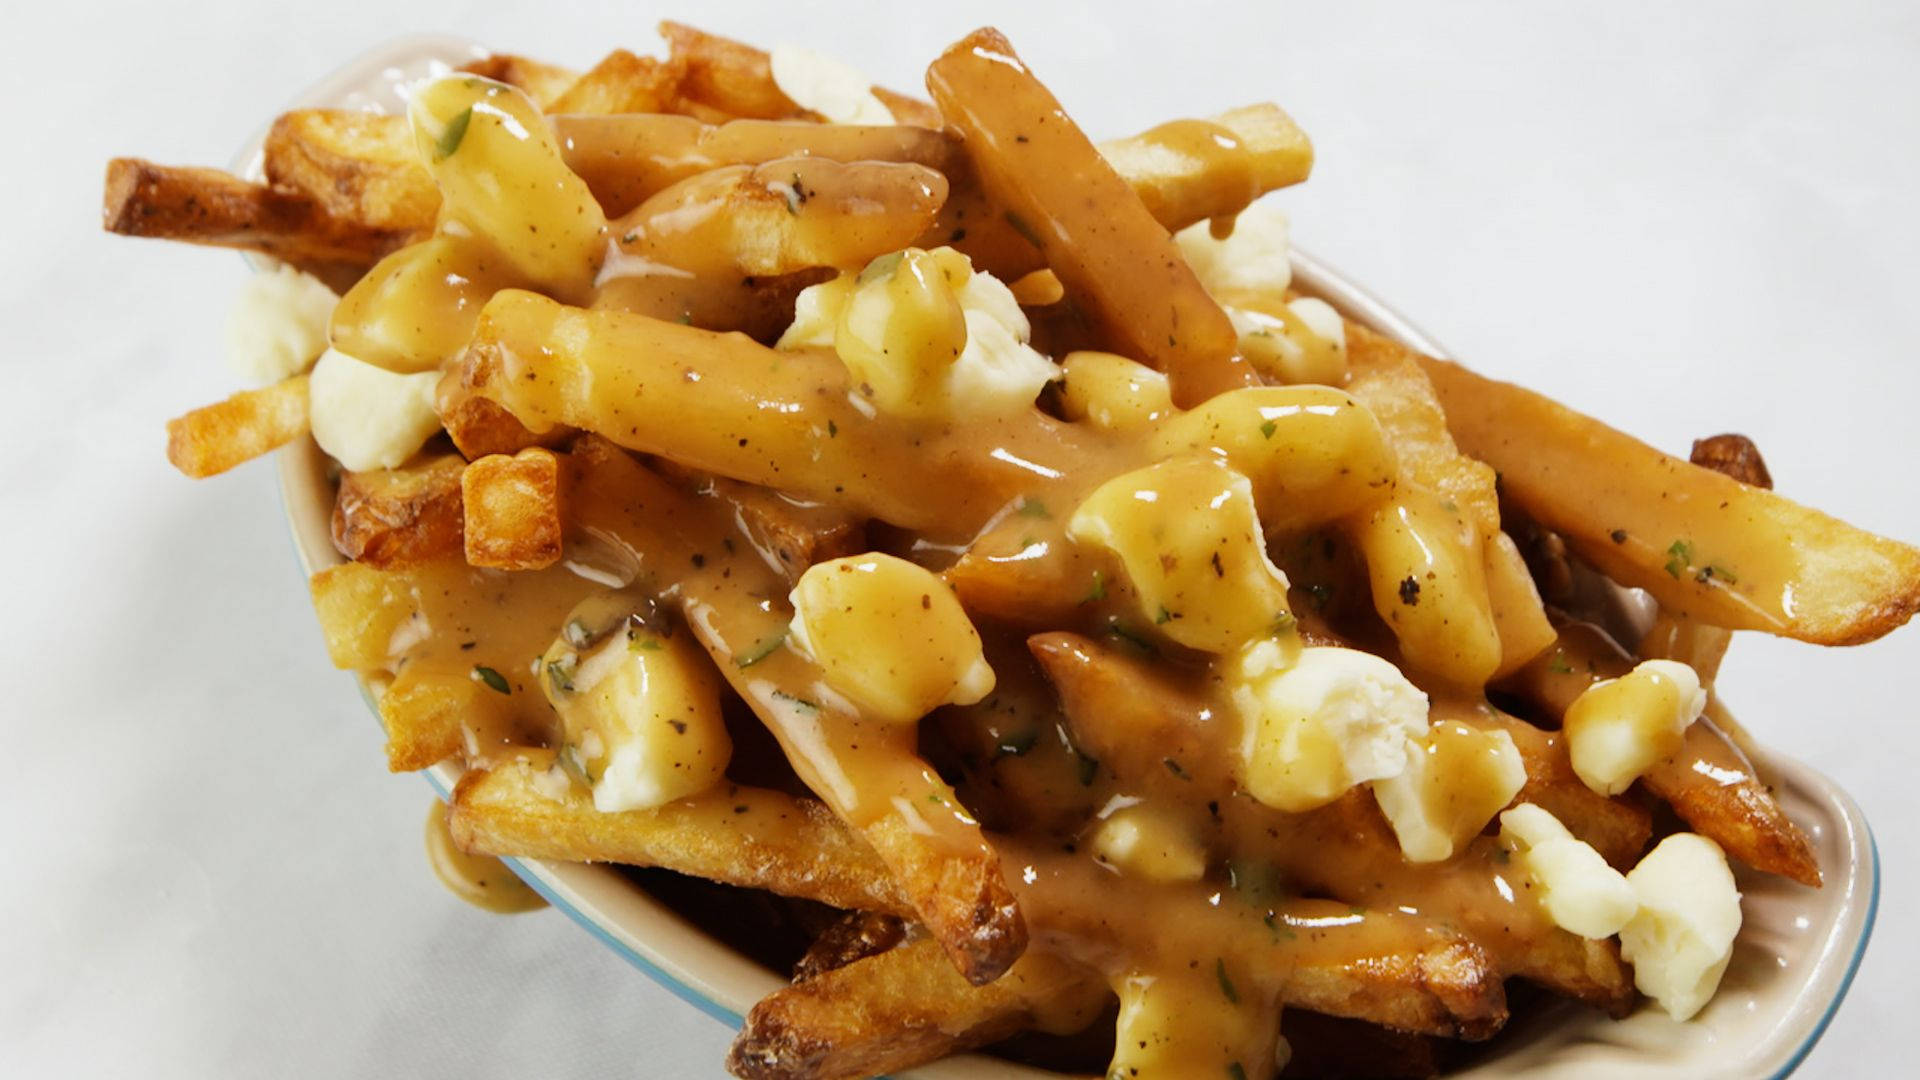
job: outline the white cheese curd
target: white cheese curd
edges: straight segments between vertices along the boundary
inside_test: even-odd
[[[1199,881],[1206,872],[1206,852],[1190,830],[1177,818],[1152,806],[1135,804],[1118,808],[1104,817],[1094,829],[1090,847],[1097,858],[1129,876],[1157,883]]]
[[[778,88],[801,107],[818,114],[830,123],[865,125],[893,125],[895,119],[884,103],[872,92],[871,82],[856,69],[834,58],[800,46],[781,43],[770,51],[771,74]]]
[[[319,446],[350,472],[398,467],[414,454],[442,425],[435,409],[435,388],[441,376],[437,371],[400,375],[328,348],[314,365],[308,392],[312,433]]]
[[[1681,750],[1686,729],[1703,714],[1708,696],[1694,670],[1685,664],[1670,660],[1647,660],[1622,677],[1593,684],[1568,707],[1563,726],[1574,771],[1591,790],[1610,796],[1624,791],[1647,770]]]
[[[250,276],[244,284],[226,323],[227,356],[231,367],[248,380],[260,384],[276,382],[303,371],[327,349],[329,321],[339,298],[317,278],[283,264]]]
[[[1411,862],[1436,862],[1450,858],[1460,847],[1479,834],[1493,817],[1510,803],[1527,781],[1524,764],[1508,732],[1479,730],[1455,720],[1433,723],[1427,737],[1405,742],[1406,766],[1395,775],[1371,783],[1378,804],[1395,833],[1404,856]]]
[[[1408,741],[1429,734],[1428,698],[1389,661],[1365,652],[1337,647],[1307,647],[1289,662],[1288,649],[1276,641],[1260,641],[1242,650],[1226,672],[1231,699],[1244,728],[1236,766],[1241,786],[1258,801],[1281,811],[1301,812],[1329,803],[1359,783],[1396,777],[1409,765]]]
[[[1323,301],[1302,296],[1287,303],[1285,317],[1250,308],[1223,305],[1237,336],[1240,350],[1258,370],[1285,385],[1314,384],[1336,386],[1344,383],[1348,369],[1344,324],[1337,311]]]
[[[1289,219],[1276,201],[1257,201],[1237,216],[1232,234],[1223,240],[1213,237],[1210,222],[1202,221],[1177,232],[1176,240],[1184,257],[1208,292],[1224,302],[1231,302],[1234,293],[1247,292],[1279,297],[1291,282]]]
[[[1594,848],[1573,836],[1549,811],[1530,803],[1522,803],[1501,814],[1500,842],[1523,872],[1528,874],[1541,891],[1541,905],[1557,926],[1586,938],[1602,939],[1619,932],[1638,911],[1638,898],[1626,877],[1610,866]]]
[[[1638,900],[1639,910],[1619,933],[1622,957],[1634,966],[1635,986],[1680,1022],[1691,1018],[1712,998],[1727,967],[1742,920],[1740,896],[1722,849],[1710,839],[1691,833],[1679,833],[1665,839],[1626,876]]]
[[[1062,360],[1061,409],[1068,420],[1084,421],[1107,430],[1136,430],[1173,414],[1169,379],[1165,374],[1122,356],[1106,352],[1083,350],[1070,353]]]

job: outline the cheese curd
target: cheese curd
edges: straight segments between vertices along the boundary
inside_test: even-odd
[[[1175,882],[1198,881],[1204,876],[1207,864],[1206,851],[1186,825],[1176,817],[1149,805],[1133,803],[1113,809],[1103,817],[1094,828],[1090,846],[1095,857],[1128,875],[1155,882]]]
[[[1069,353],[1062,362],[1061,411],[1068,420],[1088,422],[1106,430],[1135,430],[1174,414],[1169,378],[1164,374],[1120,355],[1090,350]]]
[[[795,319],[779,341],[782,348],[831,345],[851,374],[855,394],[888,415],[936,419],[1001,415],[1030,408],[1043,387],[1060,374],[1057,366],[1029,346],[1031,326],[1008,287],[990,274],[974,270],[966,256],[944,247],[931,250],[909,249],[876,259],[857,276],[809,287],[797,297]]]
[[[1248,479],[1216,459],[1184,456],[1124,474],[1094,489],[1069,518],[1066,535],[1075,542],[1109,552],[1121,566],[1137,616],[1161,635],[1190,648],[1222,654],[1291,622],[1285,575],[1269,560]]]
[[[327,349],[329,322],[338,299],[331,289],[314,277],[284,264],[251,275],[244,284],[226,323],[227,356],[231,367],[246,379],[261,384],[277,382],[304,370]]]
[[[896,122],[889,109],[872,91],[870,82],[856,69],[835,58],[797,45],[780,44],[769,52],[769,65],[775,85],[797,105],[817,114],[828,123],[866,125],[890,125]]]
[[[442,426],[435,408],[435,389],[441,375],[434,371],[403,375],[367,363],[330,348],[316,360],[308,389],[311,430],[318,445],[350,472],[398,467],[415,454]]]
[[[1225,239],[1214,236],[1211,222],[1202,221],[1179,231],[1175,238],[1183,256],[1208,292],[1224,303],[1233,303],[1240,293],[1249,293],[1276,297],[1284,294],[1291,281],[1289,218],[1276,202],[1261,201],[1251,204],[1235,218],[1232,231]]]
[[[1565,930],[1592,939],[1603,939],[1619,932],[1638,911],[1638,899],[1627,878],[1609,865],[1590,845],[1574,837],[1552,813],[1532,803],[1522,803],[1500,814],[1500,844],[1539,889],[1540,902],[1551,920]]]
[[[1234,327],[1242,354],[1263,374],[1279,384],[1344,384],[1348,371],[1344,322],[1336,310],[1317,298],[1300,297],[1281,305],[1269,305],[1265,308],[1225,305],[1224,309]]]
[[[1389,661],[1368,653],[1340,647],[1307,647],[1293,654],[1283,641],[1267,640],[1246,647],[1226,666],[1225,677],[1242,732],[1235,769],[1240,786],[1261,803],[1285,812],[1302,812],[1327,804],[1357,784],[1394,777],[1409,767],[1408,741],[1429,734],[1428,698]]]
[[[721,710],[719,681],[703,651],[685,634],[664,634],[627,619],[610,596],[587,601],[570,615],[560,636],[540,659],[535,675],[564,727],[561,761],[568,770],[590,785],[595,808],[603,813],[652,808],[705,790],[721,780],[732,751]]]
[[[823,561],[807,569],[789,595],[794,611],[788,642],[819,664],[828,685],[870,714],[908,724],[944,704],[971,704],[984,698],[995,686],[995,674],[985,659],[981,638],[947,585],[925,568],[890,555],[872,553]]]
[[[1405,743],[1406,765],[1395,775],[1374,781],[1371,786],[1380,808],[1394,831],[1404,856],[1415,863],[1447,860],[1511,802],[1526,782],[1525,766],[1510,735],[1504,731],[1482,731],[1454,720],[1433,723],[1426,737]]]
[[[1620,678],[1594,683],[1568,707],[1563,725],[1574,771],[1589,788],[1606,796],[1620,793],[1654,765],[1680,751],[1686,730],[1704,711],[1708,696],[1694,670],[1685,664],[1671,660],[1647,660]]]
[[[1656,1001],[1676,1021],[1690,1020],[1712,997],[1726,969],[1742,919],[1739,894],[1723,850],[1714,841],[1692,833],[1680,833],[1665,839],[1626,876],[1638,901],[1638,911],[1619,933],[1622,958],[1633,965],[1636,988]]]

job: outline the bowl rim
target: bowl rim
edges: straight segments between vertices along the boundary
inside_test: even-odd
[[[744,1013],[728,1002],[749,1002],[786,982],[690,925],[676,912],[609,867],[506,856],[502,861],[552,906],[679,999],[720,1022],[738,1029]],[[1844,830],[1849,862],[1845,869],[1848,895],[1863,894],[1866,902],[1845,909],[1825,943],[1829,948],[1851,937],[1850,954],[1838,965],[1825,955],[1816,959],[1802,990],[1821,984],[1825,1006],[1786,1052],[1775,1058],[1774,1080],[1792,1075],[1820,1041],[1846,997],[1870,941],[1879,910],[1881,871],[1877,843],[1859,807],[1842,788],[1812,767],[1762,748],[1759,763],[1779,777],[1780,785],[1824,804]],[[328,107],[380,79],[396,85],[404,65],[485,56],[488,50],[469,39],[450,35],[417,34],[390,39],[343,65],[297,95],[286,107]],[[1290,254],[1295,284],[1363,325],[1417,351],[1445,359],[1450,353],[1422,328],[1321,259],[1295,248]],[[296,505],[296,494],[324,479],[325,459],[309,435],[276,454],[281,503],[297,563],[305,576],[345,561],[333,548],[324,510]],[[979,1054],[964,1054],[912,1070],[909,1075],[927,1080],[962,1080],[986,1074],[1055,1079],[1065,1074],[1019,1066]],[[673,942],[645,939],[617,927],[595,893],[621,891],[651,915],[684,931]],[[420,771],[437,798],[448,799],[462,770],[448,761]],[[264,126],[242,147],[233,164],[235,173],[259,177]],[[368,678],[354,674],[363,701],[379,723],[377,699]],[[1803,1010],[1789,1008],[1781,1027],[1802,1027],[1788,1023]],[[1855,924],[1842,934],[1841,922]]]

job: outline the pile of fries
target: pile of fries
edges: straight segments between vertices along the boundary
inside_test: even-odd
[[[285,264],[266,279],[325,321],[276,308],[274,381],[172,421],[168,456],[188,476],[209,476],[312,433],[340,466],[332,533],[347,562],[314,575],[311,591],[333,661],[377,685],[392,770],[462,762],[449,829],[466,852],[646,866],[809,903],[793,982],[753,1008],[727,1062],[742,1077],[845,1077],[898,1071],[973,1047],[1113,1076],[1431,1075],[1469,1056],[1507,1023],[1514,978],[1620,1017],[1645,994],[1682,1019],[1711,995],[1740,917],[1726,859],[1817,888],[1821,870],[1711,689],[1733,629],[1838,646],[1876,639],[1920,608],[1920,553],[1775,496],[1752,443],[1722,435],[1680,461],[1532,393],[1408,351],[1293,290],[1267,193],[1307,179],[1312,147],[1282,110],[1260,104],[1095,145],[995,30],[971,33],[929,66],[931,104],[876,88],[810,53],[755,48],[669,23],[664,60],[616,50],[584,74],[501,54],[415,88],[408,116],[298,109],[273,123],[260,180],[120,158],[108,167],[104,218],[110,231],[243,249]],[[1658,605],[1651,630],[1606,617],[1622,585]],[[1675,875],[1721,908],[1700,914],[1672,897]]]

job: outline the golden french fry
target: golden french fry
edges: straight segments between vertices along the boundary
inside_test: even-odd
[[[446,373],[436,387],[436,411],[456,448],[470,461],[491,454],[513,454],[533,446],[555,446],[572,437],[572,429],[560,426],[538,435],[530,431],[499,404],[478,394],[462,377],[463,369],[456,365]]]
[[[1059,1017],[1054,1026],[1090,1023],[1108,998],[1103,981],[1086,969],[1044,954],[1025,957],[995,983],[973,986],[957,975],[931,939],[922,938],[818,975],[767,996],[752,1009],[729,1053],[727,1066],[736,1076],[768,1080],[829,1080],[872,1076],[911,1068],[963,1050],[991,1043],[1035,1022]]]
[[[441,199],[438,191],[423,165],[404,118],[351,110],[299,109],[282,114],[273,124],[263,145],[263,167],[268,184],[303,191],[336,219],[399,233],[429,233]]]
[[[1176,120],[1139,134],[1099,144],[1099,151],[1140,197],[1153,217],[1171,232],[1204,220],[1233,216],[1263,194],[1305,181],[1311,172],[1314,151],[1306,134],[1278,105],[1262,103],[1234,109],[1205,120]]]
[[[1252,384],[1256,377],[1237,353],[1237,338],[1222,309],[1204,290],[1164,229],[996,30],[981,29],[949,48],[928,70],[928,87],[947,122],[962,134],[967,154],[984,189],[1044,255],[1072,299],[1084,307],[1117,351],[1168,372],[1177,404],[1192,406],[1223,390]]]
[[[246,250],[276,257],[316,274],[333,286],[349,281],[383,255],[409,241],[413,232],[377,228],[357,220],[337,218],[305,193],[246,181],[215,169],[171,167],[131,158],[116,158],[108,164],[103,201],[103,226],[110,232]]]
[[[1785,498],[1666,455],[1631,437],[1522,388],[1482,377],[1449,362],[1422,359],[1446,409],[1450,427],[1466,451],[1498,468],[1506,494],[1611,579],[1649,591],[1664,607],[1710,624],[1735,629],[1754,629],[1819,644],[1837,645],[1870,642],[1903,624],[1920,608],[1920,550],[1868,533]]]
[[[624,49],[616,49],[582,75],[552,101],[540,106],[547,112],[583,114],[659,113],[668,111],[679,94],[683,64],[638,56]]]
[[[215,475],[269,452],[305,434],[308,429],[308,375],[300,374],[264,388],[240,392],[221,402],[196,409],[167,422],[169,461],[184,475],[199,478]]]
[[[461,475],[465,559],[470,565],[507,570],[534,570],[553,565],[562,556],[563,540],[562,473],[558,458],[546,448],[532,447],[511,456],[500,454],[484,456],[466,465]]]
[[[406,772],[426,768],[463,750],[468,722],[479,726],[481,713],[493,711],[498,695],[478,682],[460,675],[403,670],[381,693],[377,705],[387,736],[386,750],[390,772]]]
[[[492,397],[535,433],[561,425],[594,431],[629,449],[664,456],[690,467],[836,504],[852,512],[954,538],[968,538],[997,511],[1046,482],[1045,476],[1099,475],[1096,437],[1033,412],[993,422],[957,422],[935,432],[886,416],[867,416],[848,400],[846,371],[836,357],[812,351],[773,352],[745,338],[619,312],[570,308],[533,293],[507,290],[488,303],[465,359],[461,378],[478,393]],[[910,457],[893,451],[915,441],[920,452]],[[1002,448],[991,456],[970,452],[983,444]]]
[[[344,473],[340,480],[330,526],[334,547],[349,559],[379,568],[392,568],[445,559],[463,552],[462,529],[461,479],[464,463],[458,455],[446,454],[396,469]]]
[[[508,761],[490,769],[468,771],[454,793],[450,823],[456,841],[464,850],[493,855],[661,867],[726,883],[809,899],[841,908],[911,914],[912,910],[873,851],[819,803],[770,790],[729,784],[655,809],[608,812],[596,811],[586,790],[577,784],[556,788],[543,777],[547,766]]]
[[[754,546],[777,562],[783,575],[792,581],[815,563],[870,550],[864,520],[830,505],[797,500],[766,488],[691,471],[662,458],[655,460],[655,469],[697,492],[718,498],[736,508],[739,527]]]
[[[568,90],[580,76],[574,71],[517,55],[496,53],[461,66],[458,70],[512,85],[524,91],[541,109],[551,111],[551,104]]]
[[[809,116],[774,83],[768,54],[753,47],[676,22],[664,21],[658,30],[668,43],[671,59],[685,63],[686,73],[682,89],[686,96],[733,118],[783,120]],[[938,129],[942,120],[929,104],[876,86],[873,90],[900,123]]]
[[[852,911],[844,914],[819,934],[795,966],[791,981],[798,984],[866,958],[883,953],[901,943],[908,933],[908,924],[898,916],[879,912]],[[939,966],[951,970],[943,958],[936,958]]]

